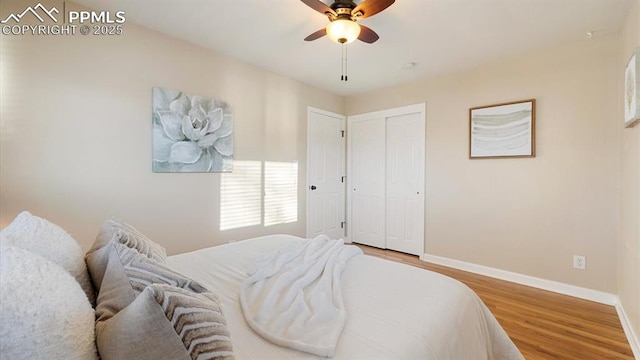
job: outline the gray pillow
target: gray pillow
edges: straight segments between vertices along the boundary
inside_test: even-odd
[[[137,295],[141,293],[149,284],[165,284],[186,289],[198,293],[207,292],[207,290],[194,281],[170,269],[166,266],[141,254],[135,250],[119,243],[114,243],[110,245],[111,251],[109,255],[108,262],[97,299],[96,316],[98,321],[103,321],[113,316],[134,301]]]
[[[129,359],[144,360],[169,359],[173,360],[208,359],[230,360],[234,359],[232,345],[227,325],[216,296],[210,292],[197,294],[184,289],[162,284],[154,284],[146,287],[138,297],[129,305],[110,319],[98,322],[96,326],[98,349],[102,360],[113,360]]]
[[[151,259],[164,263],[166,259],[166,250],[160,245],[154,242],[138,231],[132,226],[116,218],[112,217],[105,221],[92,247],[86,254],[85,259],[95,291],[99,293],[111,249],[111,244],[116,243],[123,244],[131,248],[135,249],[140,253]]]

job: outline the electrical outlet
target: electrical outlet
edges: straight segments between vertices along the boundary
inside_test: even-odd
[[[584,256],[578,255],[574,255],[573,260],[573,264],[574,268],[583,270],[586,269],[586,257]]]

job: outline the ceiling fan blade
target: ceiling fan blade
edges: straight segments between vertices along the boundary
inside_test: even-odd
[[[375,42],[379,39],[379,35],[376,32],[369,28],[360,24],[361,31],[358,37],[358,40],[365,42],[370,44]]]
[[[319,0],[301,0],[303,3],[315,10],[323,14],[333,14],[331,15],[337,16],[334,10],[332,9],[327,5]]]
[[[358,5],[353,9],[351,13],[355,15],[359,12],[363,15],[358,16],[359,19],[370,17],[384,10],[393,4],[396,0],[364,0]]]
[[[323,28],[307,36],[304,40],[307,41],[312,41],[317,39],[326,35],[326,28]]]

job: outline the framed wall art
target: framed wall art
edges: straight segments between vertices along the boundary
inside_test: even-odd
[[[233,156],[233,121],[231,108],[223,101],[201,96],[188,94],[184,92],[155,87],[152,92],[153,160],[153,172],[232,172]]]
[[[640,123],[640,83],[639,79],[640,67],[640,48],[636,48],[634,53],[629,60],[625,69],[624,78],[624,125],[627,127],[632,127]]]
[[[470,108],[469,113],[469,159],[490,158],[535,157],[535,99],[534,99]]]

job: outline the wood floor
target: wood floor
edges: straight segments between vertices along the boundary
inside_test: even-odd
[[[629,345],[614,307],[530,287],[441,266],[422,261],[416,256],[359,245],[366,254],[408,264],[444,274],[464,283],[476,292],[491,311],[527,360],[550,359],[576,359],[580,360],[613,359],[634,359]]]

